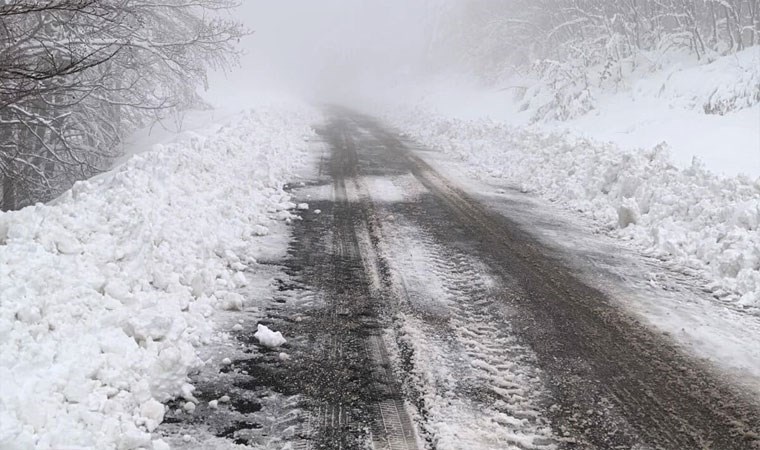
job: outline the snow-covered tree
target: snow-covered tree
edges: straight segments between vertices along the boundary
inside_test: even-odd
[[[620,63],[641,52],[677,48],[687,49],[699,58],[732,53],[760,43],[760,0],[467,0],[449,18],[451,31],[447,45],[455,49],[480,72],[487,68],[495,69],[515,65],[530,65],[537,59],[548,59],[560,61],[580,58],[591,64]]]
[[[103,169],[118,150],[118,145],[126,133],[149,120],[173,110],[185,108],[197,101],[196,87],[205,85],[207,69],[232,64],[237,56],[235,44],[245,31],[238,22],[221,19],[217,11],[237,6],[237,0],[0,0],[0,174],[2,178],[2,209],[13,209],[55,195],[76,180]]]
[[[689,53],[701,61],[707,61],[760,44],[760,0],[465,0],[444,19],[448,30],[446,38],[438,41],[437,55],[447,63],[460,68],[463,64],[472,73],[488,82],[494,82],[521,73],[543,81],[535,92],[527,92],[528,100],[538,103],[529,108],[537,113],[533,120],[554,119],[563,120],[586,112],[593,107],[593,88],[606,87],[616,88],[625,82],[629,74],[645,65],[647,70],[657,70],[659,61],[664,54],[675,51]],[[509,86],[524,95],[527,87]],[[705,108],[705,112],[723,112],[723,108]]]

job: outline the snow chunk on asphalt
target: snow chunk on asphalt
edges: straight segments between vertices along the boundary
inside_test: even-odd
[[[257,332],[253,336],[258,340],[260,344],[268,348],[276,348],[281,346],[286,343],[286,339],[282,336],[281,332],[275,332],[271,330],[267,327],[261,324],[259,324],[257,328]]]

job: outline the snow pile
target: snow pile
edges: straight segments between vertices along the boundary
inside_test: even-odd
[[[109,174],[77,184],[56,202],[0,215],[0,448],[6,449],[92,448],[103,449],[166,448],[162,441],[151,442],[150,433],[164,418],[163,402],[179,396],[191,403],[196,402],[186,376],[201,364],[194,349],[211,337],[213,312],[218,308],[241,309],[245,300],[234,290],[247,282],[242,272],[256,254],[256,240],[276,221],[287,219],[295,206],[281,186],[304,160],[313,113],[307,110],[289,111],[273,108],[251,111],[207,136],[196,133],[185,142],[162,145],[135,156]]]
[[[286,342],[285,338],[282,336],[281,332],[275,332],[270,329],[264,325],[258,323],[256,334],[255,332],[254,336],[262,346],[269,348],[276,348],[281,346],[285,344]]]
[[[567,209],[594,219],[604,228],[622,238],[630,240],[653,255],[674,260],[686,266],[704,271],[714,282],[715,295],[723,296],[745,307],[760,307],[760,183],[743,176],[727,178],[713,175],[696,160],[691,167],[680,169],[671,164],[668,149],[663,145],[647,151],[624,151],[614,146],[576,137],[568,133],[547,133],[512,127],[488,120],[467,120],[438,117],[418,111],[411,115],[392,119],[401,130],[426,146],[440,150],[464,162],[477,177],[486,177],[561,204]]]

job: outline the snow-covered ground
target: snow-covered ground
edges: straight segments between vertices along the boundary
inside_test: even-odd
[[[413,369],[402,379],[409,395],[423,406],[425,417],[416,419],[424,426],[422,431],[440,449],[494,449],[509,448],[556,449],[556,441],[545,413],[540,406],[546,392],[533,352],[518,341],[508,322],[509,309],[488,293],[495,282],[486,266],[476,259],[440,246],[424,229],[403,218],[395,217],[393,227],[386,227],[385,252],[412,310],[397,313],[396,339],[400,347],[388,346],[393,354],[405,349],[414,361],[408,366]],[[419,186],[397,177],[407,199],[419,196]],[[467,392],[482,390],[491,401],[476,400]],[[384,187],[370,185],[374,200]],[[401,355],[394,354],[394,361],[402,361]]]
[[[634,73],[623,87],[610,91],[599,90],[596,94],[596,108],[589,113],[573,119],[564,124],[567,128],[586,137],[613,143],[627,150],[650,149],[664,142],[670,150],[673,162],[680,167],[690,167],[694,158],[701,160],[715,174],[760,177],[760,45],[734,55],[721,58],[707,65],[699,65],[691,59],[669,63],[664,69],[650,73]]]
[[[676,261],[684,266],[699,270],[713,280],[715,293],[745,308],[760,308],[760,237],[757,232],[760,221],[760,184],[746,177],[718,177],[699,164],[682,170],[672,164],[666,149],[656,148],[646,151],[624,151],[613,145],[590,141],[568,133],[541,133],[486,120],[463,120],[416,113],[395,122],[406,133],[426,146],[440,150],[463,162],[473,176],[494,178],[519,190],[556,202],[567,210],[593,219],[598,227],[624,240],[630,240],[646,254]]]
[[[423,156],[476,193],[486,189],[533,202],[543,213],[544,219],[528,218],[523,224],[546,223],[545,216],[553,216],[569,230],[585,229],[590,235],[550,230],[548,237],[583,261],[595,259],[611,248],[608,239],[642,256],[643,260],[620,255],[616,264],[598,260],[585,270],[595,284],[598,280],[594,271],[604,266],[619,279],[627,279],[625,286],[599,286],[625,301],[630,309],[695,352],[739,374],[751,375],[754,390],[760,379],[760,354],[747,349],[755,347],[760,299],[760,183],[754,178],[760,175],[760,104],[717,115],[704,114],[705,104],[724,104],[737,93],[750,101],[760,93],[759,46],[737,56],[727,57],[707,65],[671,65],[664,70],[629,80],[630,88],[596,92],[595,110],[566,121],[530,122],[531,108],[521,111],[511,89],[497,92],[475,88],[463,80],[446,80],[419,90],[406,105],[384,109],[386,118],[404,135],[439,153],[432,162],[430,152]],[[605,250],[588,250],[602,245]]]
[[[468,168],[478,176],[495,177],[526,193],[532,193],[561,204],[564,208],[595,219],[599,226],[626,240],[632,240],[647,253],[675,260],[688,267],[702,270],[716,280],[716,291],[721,289],[734,301],[745,307],[760,307],[760,237],[756,231],[760,223],[760,184],[746,177],[718,177],[699,164],[681,170],[672,164],[666,149],[658,147],[648,151],[624,151],[612,145],[591,141],[565,133],[539,133],[488,121],[469,121],[416,114],[398,122],[405,132],[425,145],[445,152],[467,163]]]
[[[681,168],[688,168],[696,157],[713,173],[730,176],[744,174],[753,178],[760,177],[760,46],[755,46],[736,55],[727,56],[705,65],[684,57],[671,56],[671,60],[641,62],[642,67],[658,66],[659,70],[638,69],[617,86],[592,89],[593,110],[561,122],[557,120],[533,121],[537,110],[551,101],[555,91],[532,78],[516,77],[504,81],[499,89],[484,89],[466,77],[441,77],[434,82],[415,85],[401,96],[409,101],[406,106],[419,106],[424,110],[443,116],[464,119],[489,119],[544,132],[569,131],[576,135],[602,142],[612,143],[624,150],[648,150],[663,144],[669,149],[672,163]],[[715,111],[728,110],[722,114],[705,114],[705,108]],[[521,97],[515,96],[526,88],[531,89]]]
[[[751,64],[760,60],[760,47],[754,47],[740,54],[723,58],[710,64],[684,67],[676,63],[661,71],[629,80],[630,89],[597,92],[596,109],[566,122],[529,123],[528,117],[535,105],[522,112],[515,112],[516,104],[509,95],[466,89],[457,93],[450,82],[428,89],[415,103],[396,108],[387,116],[401,131],[430,148],[440,150],[461,161],[474,176],[495,178],[518,189],[558,203],[565,209],[594,220],[599,227],[621,239],[633,242],[641,251],[700,271],[713,281],[715,294],[745,308],[760,308],[760,183],[754,177],[760,175],[760,103],[760,68]],[[739,108],[723,115],[705,115],[706,105],[731,105]]]
[[[169,446],[150,434],[163,419],[166,401],[178,397],[194,402],[187,374],[203,365],[197,351],[215,335],[214,318],[219,310],[235,310],[256,299],[245,298],[236,291],[250,281],[243,273],[262,252],[262,236],[281,232],[295,205],[282,187],[307,160],[306,150],[316,112],[303,106],[291,103],[246,111],[216,123],[212,111],[194,122],[193,130],[152,138],[164,142],[148,149],[148,137],[136,137],[131,157],[109,173],[78,184],[54,202],[0,215],[0,445],[1,449],[165,449]]]
[[[760,315],[756,309],[745,309],[717,298],[713,287],[700,271],[688,268],[677,262],[643,254],[634,241],[626,240],[604,228],[593,217],[581,215],[558,202],[515,190],[503,178],[487,176],[467,168],[468,163],[434,150],[418,152],[436,170],[472,194],[491,209],[499,212],[522,226],[545,244],[554,257],[564,260],[567,266],[573,268],[586,283],[606,293],[620,305],[659,332],[666,334],[690,353],[713,363],[720,368],[722,377],[730,376],[738,385],[748,388],[752,395],[760,395]]]

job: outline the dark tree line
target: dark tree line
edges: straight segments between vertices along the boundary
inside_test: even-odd
[[[198,102],[196,89],[206,84],[207,69],[227,66],[237,60],[236,43],[246,33],[240,23],[222,18],[220,11],[237,6],[237,0],[0,0],[0,179],[0,210],[11,210],[39,201],[47,200],[69,187],[75,180],[85,178],[106,168],[116,154],[125,135],[152,120],[186,108]]]

